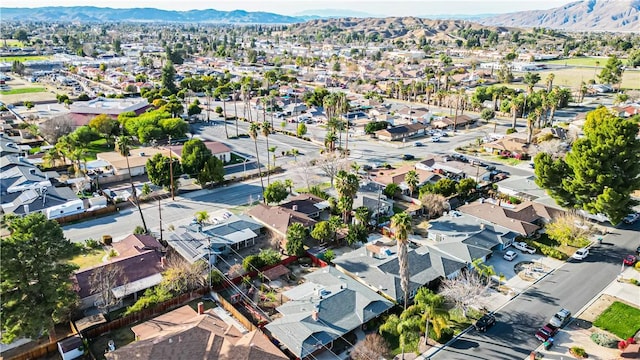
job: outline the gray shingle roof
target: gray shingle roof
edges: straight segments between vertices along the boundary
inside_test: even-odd
[[[289,291],[294,298],[276,309],[284,315],[266,326],[273,336],[286,346],[295,355],[302,358],[316,351],[333,340],[345,334],[388,310],[393,304],[381,296],[332,267],[326,267],[305,276],[306,283]],[[317,312],[317,319],[314,319],[314,312]]]

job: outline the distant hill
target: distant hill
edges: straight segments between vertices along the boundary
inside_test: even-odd
[[[576,31],[640,31],[640,0],[584,0],[567,4],[561,7],[545,10],[526,11],[497,15],[478,20],[481,24],[521,27],[542,27]]]
[[[118,9],[83,6],[73,7],[51,7],[29,8],[2,8],[2,21],[23,20],[56,22],[186,22],[228,24],[287,24],[306,21],[302,18],[263,12],[249,12],[241,10],[227,11],[220,11],[212,9],[203,10],[175,11],[146,8]]]
[[[340,32],[348,32],[357,33],[366,37],[374,36],[384,39],[411,41],[424,37],[434,40],[450,40],[457,37],[456,32],[461,29],[479,29],[486,28],[501,33],[508,31],[505,27],[484,26],[477,23],[464,20],[453,20],[439,19],[433,20],[414,17],[388,17],[386,18],[342,18],[336,19],[330,18],[310,20],[306,22],[289,26],[288,31],[295,35],[306,34],[322,31],[331,33]]]

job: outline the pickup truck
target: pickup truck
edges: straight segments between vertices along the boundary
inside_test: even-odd
[[[513,247],[523,252],[529,253],[530,254],[534,254],[536,253],[536,249],[530,246],[524,242],[514,242],[513,245]]]

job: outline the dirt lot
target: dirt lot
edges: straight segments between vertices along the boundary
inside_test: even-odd
[[[27,100],[35,102],[40,101],[47,101],[56,100],[56,89],[50,87],[41,83],[30,83],[24,80],[14,77],[13,80],[6,82],[11,90],[16,89],[30,88],[43,87],[47,89],[47,91],[41,92],[6,95],[0,95],[0,101],[9,104],[17,104]],[[58,92],[62,92],[60,89]]]

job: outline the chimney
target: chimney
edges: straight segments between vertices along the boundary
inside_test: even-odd
[[[318,318],[319,314],[317,310],[313,310],[312,315],[311,313],[312,318],[314,321],[318,321]]]
[[[29,214],[29,205],[27,204],[22,205],[24,206],[24,211],[25,215]]]
[[[198,302],[197,306],[198,312],[199,315],[203,315],[204,313],[204,303],[202,302]]]
[[[298,211],[298,206],[297,205],[293,205],[292,208],[293,211]]]
[[[485,224],[483,223],[480,224],[480,229],[483,230],[485,229]]]
[[[167,257],[163,256],[160,258],[161,266],[164,269],[166,266],[166,258]]]

